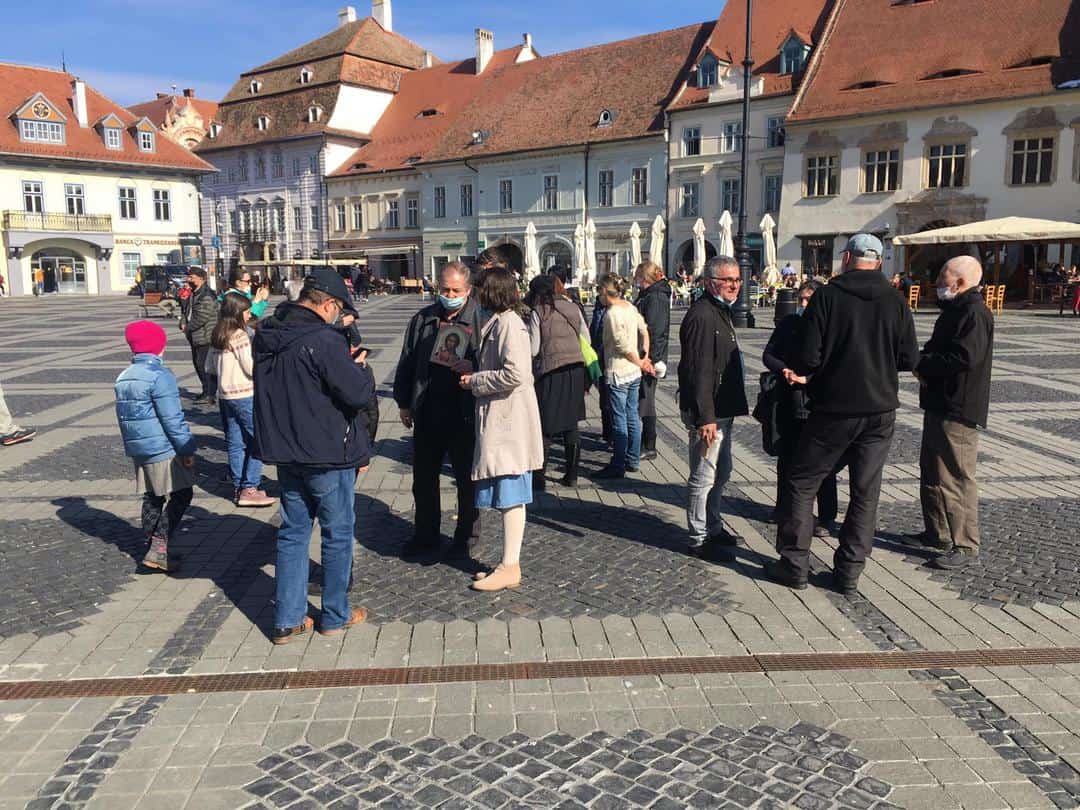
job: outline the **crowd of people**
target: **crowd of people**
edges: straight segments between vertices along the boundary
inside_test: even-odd
[[[647,261],[636,268],[632,300],[627,278],[603,276],[592,316],[586,313],[558,267],[523,286],[518,272],[493,255],[480,255],[476,269],[453,261],[439,272],[436,298],[408,320],[392,391],[402,425],[413,433],[414,530],[402,554],[471,557],[483,512],[498,512],[503,542],[500,560],[469,583],[474,590],[491,592],[521,586],[527,508],[547,485],[552,447],[563,449],[562,486],[578,486],[586,396],[596,386],[610,461],[589,477],[600,482],[624,478],[656,455],[657,385],[667,372],[672,290],[661,268]],[[902,371],[917,375],[925,422],[920,468],[924,530],[904,541],[937,553],[933,564],[951,569],[969,563],[979,549],[975,471],[979,427],[986,427],[994,323],[979,294],[981,267],[965,256],[945,263],[937,282],[941,312],[931,338],[920,351],[910,308],[880,271],[883,249],[877,237],[859,233],[846,244],[841,273],[827,284],[803,282],[797,312],[778,322],[762,357],[767,372],[755,415],[774,436],[765,446],[777,458],[776,547],[780,558],[765,565],[764,575],[795,589],[807,588],[811,538],[835,534],[834,585],[842,594],[854,593],[874,539],[882,474],[893,436]],[[375,381],[354,325],[358,315],[351,291],[336,270],[313,269],[297,295],[260,319],[266,300],[240,271],[232,276],[228,292],[213,297],[197,268],[188,280],[193,291],[181,320],[206,402],[217,401],[227,439],[230,474],[237,506],[263,507],[277,502],[260,489],[263,463],[276,465],[280,496],[273,643],[286,643],[312,630],[331,635],[366,619],[366,609],[349,605],[355,522],[353,495],[358,474],[371,463],[378,417]],[[732,471],[733,421],[749,414],[743,358],[732,314],[743,281],[736,260],[721,255],[706,262],[700,281],[702,290],[679,326],[678,407],[687,435],[687,549],[703,557],[729,556],[744,540],[733,527],[723,493]],[[125,330],[134,361],[116,382],[117,412],[127,454],[134,459],[148,545],[144,565],[170,571],[168,544],[191,500],[195,441],[184,419],[175,377],[162,364],[166,333],[153,322],[139,321]],[[308,542],[316,518],[321,528],[322,609],[317,619],[307,614]],[[450,545],[442,547],[439,475],[447,457],[457,486],[457,516]],[[838,527],[837,473],[847,467],[850,493],[843,524]]]

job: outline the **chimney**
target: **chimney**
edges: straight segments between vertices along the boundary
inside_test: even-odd
[[[193,88],[186,88],[182,91],[184,98],[195,98],[195,92]]]
[[[429,50],[425,50],[423,58],[423,68],[429,68],[433,66],[434,62],[433,54]]]
[[[339,10],[338,15],[338,23],[339,27],[343,26],[349,23],[356,21],[356,12],[354,6],[346,6]]]
[[[536,53],[533,47],[533,41],[531,33],[527,32],[523,34],[523,43],[516,58],[515,62],[520,63],[530,61],[536,58]]]
[[[71,82],[72,92],[72,99],[73,111],[80,127],[84,128],[88,126],[88,113],[86,95],[86,84],[80,79],[76,78]]]
[[[476,55],[476,74],[479,75],[483,72],[493,56],[494,50],[494,37],[493,32],[484,29],[478,28],[475,31]]]
[[[159,99],[165,98],[169,97],[170,94],[161,92],[156,92],[156,98]]]
[[[523,44],[525,48],[532,49],[532,37],[531,33],[527,32],[523,34]]]
[[[372,16],[386,31],[390,32],[393,30],[392,25],[392,11],[391,0],[372,0]]]

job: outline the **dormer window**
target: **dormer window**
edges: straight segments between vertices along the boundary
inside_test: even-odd
[[[420,118],[434,117],[438,114],[438,110],[434,108],[429,108],[421,110],[417,117]]]
[[[313,71],[309,68],[305,66],[300,72],[300,84],[310,84],[314,76]]]
[[[262,87],[262,82],[256,79],[252,79],[249,85],[249,90],[250,94],[254,95],[260,92]]]
[[[963,68],[953,68],[940,70],[922,77],[921,80],[932,80],[956,77],[980,73],[980,71]]]
[[[40,91],[26,101],[14,114],[18,121],[20,137],[21,141],[49,144],[65,144],[65,127],[66,117]]]
[[[61,144],[65,143],[64,132],[64,125],[56,122],[27,120],[23,118],[20,122],[20,136],[23,141],[53,144]]]
[[[260,131],[267,131],[270,124],[270,120],[268,116],[264,115],[260,115],[257,119],[257,129]]]
[[[106,127],[103,129],[105,145],[109,149],[118,150],[122,148],[122,130],[115,127]]]
[[[316,105],[314,105],[308,108],[307,119],[308,123],[315,123],[320,121],[323,111],[321,107]]]
[[[801,72],[805,67],[810,47],[795,35],[791,34],[782,47],[780,57],[780,74],[793,74]]]
[[[718,62],[716,58],[710,54],[706,54],[699,63],[697,75],[699,88],[707,88],[716,85],[718,81]]]
[[[141,151],[146,152],[155,152],[155,136],[153,132],[145,131],[139,131],[139,146]]]
[[[614,113],[608,109],[604,109],[600,114],[597,124],[598,127],[606,127],[610,126],[614,123],[615,117]]]
[[[222,128],[220,124],[216,122],[214,122],[210,125],[208,134],[211,139],[216,139],[220,133]]]

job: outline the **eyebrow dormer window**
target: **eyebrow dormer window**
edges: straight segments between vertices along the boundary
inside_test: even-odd
[[[707,54],[700,62],[698,68],[698,88],[704,88],[711,87],[717,84],[718,78],[718,62],[711,54]]]
[[[267,131],[270,124],[270,120],[268,116],[262,115],[257,118],[257,127],[259,131]]]
[[[260,92],[262,86],[262,82],[258,80],[252,79],[249,85],[249,91],[252,95],[256,94]]]
[[[612,126],[614,119],[614,115],[610,110],[604,109],[601,113],[598,120],[597,126],[602,127]]]
[[[312,70],[306,67],[304,67],[300,72],[300,84],[309,84],[312,80],[314,75]]]
[[[208,134],[211,139],[216,139],[221,131],[221,125],[217,123],[211,123]]]
[[[322,114],[322,108],[318,106],[313,106],[308,109],[307,121],[310,123],[320,122]]]
[[[144,152],[155,152],[155,137],[153,132],[143,131],[139,131],[139,142],[140,150]]]
[[[104,130],[104,136],[105,144],[108,149],[118,150],[122,148],[122,135],[120,129],[113,127],[106,127]]]

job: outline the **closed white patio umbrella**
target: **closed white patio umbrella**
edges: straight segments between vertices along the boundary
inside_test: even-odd
[[[572,276],[574,281],[578,284],[583,284],[589,282],[585,276],[584,237],[584,228],[580,223],[575,226],[573,238],[573,269]]]
[[[636,221],[632,223],[629,231],[630,239],[630,260],[632,267],[636,269],[641,262],[641,244],[640,240],[642,233],[641,229]]]
[[[587,219],[584,229],[584,275],[589,282],[596,282],[596,255],[595,250],[596,228],[595,223],[591,217]]]
[[[704,268],[705,262],[705,239],[706,227],[702,218],[698,218],[694,225],[692,230],[694,235],[693,244],[693,274],[696,275],[700,274]]]
[[[664,235],[665,225],[662,217],[658,213],[653,222],[651,228],[649,252],[649,260],[663,268],[664,248]]]
[[[536,236],[537,232],[534,224],[531,220],[527,225],[525,233],[524,254],[524,265],[523,270],[525,279],[530,280],[536,277],[540,272],[540,263]]]
[[[776,264],[776,249],[774,236],[775,222],[769,213],[765,213],[759,224],[763,240],[764,260],[764,268],[762,276],[766,284],[770,286],[778,286],[782,280]]]
[[[724,210],[721,215],[719,221],[720,233],[719,250],[719,254],[725,256],[734,257],[735,251],[732,236],[732,215],[728,210]]]

